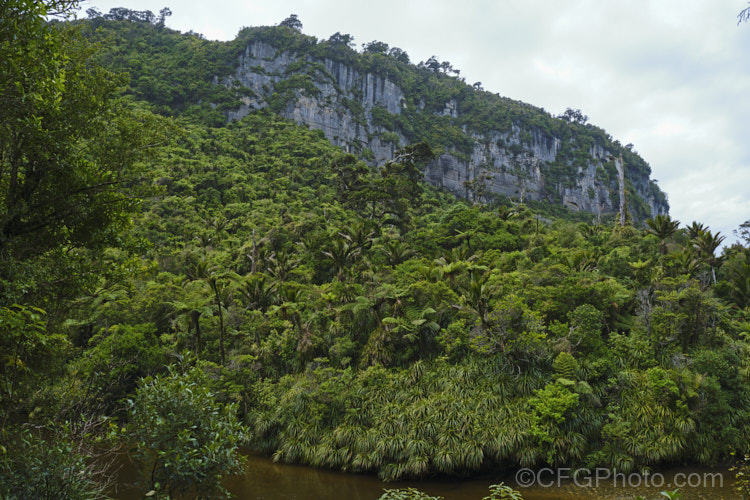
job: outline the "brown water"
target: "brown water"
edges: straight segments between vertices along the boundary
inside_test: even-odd
[[[549,470],[535,471],[538,478],[537,485],[525,488],[519,486],[514,473],[468,479],[450,478],[384,483],[371,475],[351,474],[302,466],[275,464],[269,458],[248,455],[245,475],[230,478],[225,484],[236,499],[265,500],[293,499],[298,500],[376,500],[386,488],[399,488],[414,487],[435,496],[442,496],[447,500],[480,500],[489,494],[489,485],[502,482],[519,490],[526,500],[591,500],[595,499],[618,500],[634,500],[637,494],[645,496],[649,499],[664,498],[659,491],[675,489],[676,485],[684,485],[680,490],[685,500],[726,500],[740,498],[732,488],[734,475],[725,469],[700,469],[684,468],[655,471],[647,478],[632,476],[604,477],[608,474],[603,471],[579,478],[577,486],[574,480],[564,478],[570,475],[568,470],[555,471]],[[132,467],[124,463],[120,486],[113,497],[124,500],[142,499],[143,491],[131,486],[138,476]],[[519,479],[528,478],[528,473]]]

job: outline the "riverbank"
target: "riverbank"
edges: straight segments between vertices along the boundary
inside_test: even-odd
[[[633,500],[638,494],[650,498],[658,498],[663,490],[673,490],[679,486],[684,500],[728,500],[738,498],[733,489],[734,475],[725,468],[677,468],[654,471],[648,476],[628,475],[615,475],[603,470],[587,472],[581,471],[577,479],[572,479],[572,472],[567,469],[520,470],[512,473],[466,479],[443,478],[385,483],[373,475],[347,473],[296,465],[278,464],[266,457],[248,454],[244,475],[231,477],[224,484],[235,498],[243,500],[280,500],[284,499],[305,500],[327,500],[334,498],[357,500],[375,500],[382,494],[384,489],[413,487],[435,496],[441,496],[448,500],[480,500],[489,493],[489,485],[502,482],[520,491],[525,500]],[[113,493],[114,498],[125,500],[141,499],[143,492],[132,484],[138,479],[137,471],[125,459],[119,464],[122,468],[117,492]]]

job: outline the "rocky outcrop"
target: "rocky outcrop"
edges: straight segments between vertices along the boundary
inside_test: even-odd
[[[257,41],[250,44],[239,59],[235,74],[221,83],[227,85],[240,84],[248,90],[240,108],[229,113],[229,119],[241,118],[253,110],[268,107],[285,117],[323,132],[332,143],[361,156],[373,165],[392,159],[397,147],[409,143],[398,127],[384,125],[381,117],[398,118],[406,109],[407,97],[402,89],[387,77],[359,71],[341,62],[326,58],[318,59],[277,50],[267,43]],[[618,212],[618,182],[611,151],[603,144],[596,143],[587,150],[584,160],[571,161],[563,152],[564,140],[536,129],[524,129],[515,123],[508,132],[494,131],[480,135],[463,131],[475,143],[470,154],[460,153],[448,148],[424,170],[426,181],[479,203],[500,195],[519,200],[544,200],[597,214]],[[666,198],[642,169],[630,168],[626,161],[626,175],[630,196],[639,198],[637,213],[642,217],[668,212]],[[434,114],[453,119],[459,116],[459,104],[453,98]],[[424,100],[413,96],[418,111],[425,113]],[[634,200],[628,200],[632,210]]]
[[[288,68],[297,67],[296,74],[307,77],[316,90],[295,89],[295,95],[277,111],[283,116],[314,129],[321,130],[331,142],[351,152],[360,153],[365,150],[371,151],[368,160],[378,163],[391,159],[398,146],[407,143],[399,134],[397,141],[384,141],[377,135],[377,128],[372,123],[372,108],[379,107],[391,114],[399,115],[405,97],[400,88],[387,79],[370,74],[362,74],[341,63],[327,59],[319,62],[292,57],[288,52],[279,53],[271,46],[260,41],[248,46],[240,60],[234,77],[223,83],[230,84],[236,81],[253,92],[255,97],[245,98],[244,103],[238,110],[229,113],[229,120],[243,117],[252,110],[266,107],[280,83],[287,82],[294,73]]]

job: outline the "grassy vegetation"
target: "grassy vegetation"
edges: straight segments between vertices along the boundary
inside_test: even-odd
[[[145,492],[222,494],[218,477],[238,469],[237,437],[275,460],[350,471],[370,471],[387,480],[436,475],[461,476],[516,467],[568,466],[609,467],[625,473],[661,464],[715,464],[750,447],[750,241],[718,252],[722,237],[697,223],[685,228],[667,216],[651,218],[646,229],[560,218],[541,206],[503,203],[475,207],[423,183],[420,169],[433,153],[425,142],[402,149],[395,159],[376,169],[332,146],[320,132],[295,125],[266,110],[229,124],[219,123],[189,98],[148,97],[139,76],[122,97],[107,86],[108,135],[94,126],[81,136],[53,135],[44,129],[6,124],[1,133],[22,132],[36,142],[4,142],[0,186],[8,193],[13,166],[48,176],[41,203],[71,194],[54,181],[59,160],[100,196],[72,199],[70,219],[57,225],[54,209],[27,216],[48,215],[48,225],[25,233],[14,232],[12,197],[3,197],[0,279],[1,422],[0,493],[5,496],[37,496],[22,479],[65,449],[84,482],[68,485],[92,496],[85,470],[97,461],[89,450],[126,448],[144,464]],[[139,30],[215,50],[195,37],[108,20],[101,25],[138,46]],[[12,111],[30,124],[39,109],[56,112],[55,92],[15,101]],[[46,163],[29,163],[31,149],[13,157],[5,145],[55,148],[63,136],[70,147]],[[54,451],[19,429],[59,428],[66,421],[71,431],[52,439]],[[37,23],[40,13],[27,22],[42,46],[62,28]],[[165,70],[203,71],[191,62],[173,63],[166,53]],[[215,90],[195,77],[195,96],[210,97]],[[82,124],[101,116],[101,108],[86,109],[78,118]],[[40,70],[37,80],[53,87],[61,83]],[[316,45],[301,35],[289,32],[289,42]],[[272,28],[240,34],[248,35],[288,33]],[[4,52],[31,67],[28,54]],[[175,430],[170,422],[196,422]]]

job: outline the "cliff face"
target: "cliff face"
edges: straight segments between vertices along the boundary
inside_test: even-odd
[[[392,158],[397,148],[414,139],[405,135],[400,127],[384,126],[382,116],[398,121],[412,104],[412,113],[431,113],[450,121],[460,118],[460,104],[454,99],[446,100],[442,110],[427,111],[421,96],[407,96],[404,90],[386,77],[370,73],[362,73],[342,62],[281,51],[264,42],[254,41],[249,44],[239,59],[235,74],[221,82],[226,85],[239,84],[247,89],[242,107],[229,113],[229,119],[241,118],[254,109],[269,107],[283,116],[323,132],[332,143],[363,157],[373,164],[379,164]],[[466,145],[459,151],[449,145],[424,171],[428,182],[474,201],[484,201],[497,194],[520,200],[544,200],[597,214],[618,212],[618,181],[612,158],[618,149],[599,142],[577,144],[571,136],[560,137],[537,128],[514,123],[508,129],[477,133],[462,127]],[[666,197],[649,178],[650,170],[643,160],[627,149],[625,163],[629,210],[635,220],[669,211]]]
[[[237,111],[228,113],[229,119],[241,118],[253,110],[267,107],[274,93],[295,74],[307,77],[316,90],[292,87],[295,95],[276,110],[283,116],[314,129],[321,130],[332,143],[354,153],[369,149],[372,153],[368,160],[379,163],[392,158],[398,146],[392,142],[383,141],[372,133],[379,129],[372,124],[372,107],[384,108],[388,113],[396,115],[401,112],[405,97],[400,88],[386,79],[370,74],[362,74],[343,64],[329,59],[314,61],[294,57],[287,52],[278,53],[274,47],[262,42],[256,42],[249,45],[240,59],[235,76],[224,83],[238,82],[256,95],[244,99],[244,103]],[[400,145],[407,143],[403,136],[399,136]]]

